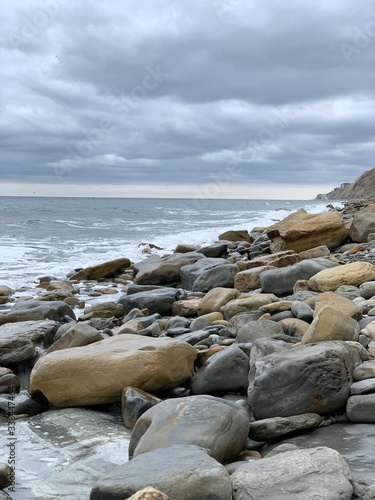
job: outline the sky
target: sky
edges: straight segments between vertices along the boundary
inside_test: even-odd
[[[90,0],[14,0],[0,4],[0,195],[165,197],[310,199],[345,182],[353,181],[366,170],[375,167],[375,6],[373,0],[265,0],[261,1],[245,0],[108,0],[101,2]]]

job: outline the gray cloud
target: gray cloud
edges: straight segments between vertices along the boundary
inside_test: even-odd
[[[70,0],[13,0],[4,11],[0,58],[1,65],[0,130],[0,181],[11,182],[83,184],[206,183],[224,176],[234,183],[336,185],[344,180],[353,180],[364,170],[373,166],[375,93],[375,10],[371,0],[350,1],[316,0],[282,2],[208,1],[194,0],[188,3],[156,0],[118,2],[109,0],[103,4],[89,0],[77,3]],[[235,163],[237,167],[231,170],[228,166]]]

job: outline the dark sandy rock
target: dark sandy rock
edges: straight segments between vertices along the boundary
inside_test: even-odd
[[[16,421],[17,440],[16,447],[16,478],[17,484],[15,496],[10,492],[14,500],[54,500],[64,498],[78,500],[87,500],[93,485],[117,466],[126,461],[129,432],[125,427],[119,414],[115,416],[108,413],[90,410],[68,409],[49,411],[39,415]],[[0,449],[5,451],[8,438],[5,424],[0,429]]]
[[[129,456],[138,456],[146,452],[159,448],[165,448],[176,444],[187,445],[192,444],[208,449],[211,455],[220,462],[224,463],[235,459],[243,449],[248,435],[249,427],[249,417],[247,411],[241,404],[206,395],[200,395],[166,400],[150,409],[140,417],[134,428],[129,447]]]
[[[96,329],[86,324],[72,324],[65,333],[49,347],[47,351],[47,354],[56,350],[82,346],[91,344],[98,341],[103,340],[101,333]]]
[[[307,344],[317,342],[322,342],[335,340],[352,341],[358,341],[360,328],[359,327],[358,322],[339,310],[336,309],[329,306],[323,306],[318,312],[311,324],[302,337],[302,344]]]
[[[253,238],[252,238],[247,230],[229,230],[219,235],[218,239],[221,240],[225,240],[234,242],[238,242],[245,241],[249,243],[253,243]]]
[[[175,445],[166,448],[149,451],[116,468],[98,483],[91,491],[90,500],[115,500],[127,498],[140,489],[146,486],[153,486],[169,496],[170,500],[189,500],[193,499],[232,500],[232,489],[229,475],[225,468],[214,459],[209,456],[205,450],[198,446],[180,445]]]
[[[58,322],[45,320],[46,321],[22,321],[15,323],[10,323],[0,326],[0,365],[6,366],[28,360],[33,358],[35,353],[36,344],[42,344],[46,335],[50,332],[56,332],[59,325]]]
[[[207,257],[210,258],[216,258],[224,256],[227,253],[228,249],[228,244],[224,242],[218,242],[220,243],[215,243],[208,246],[202,247],[198,249],[199,253],[201,253]]]
[[[123,390],[122,397],[122,416],[124,423],[127,428],[132,429],[139,417],[149,409],[162,401],[162,400],[156,397],[151,394],[134,387],[128,387]]]
[[[28,392],[24,390],[12,398],[12,410],[14,415],[28,415],[30,416],[37,415],[51,409],[51,406],[48,402],[37,400],[29,396]],[[5,396],[4,398],[0,398],[0,409],[6,413],[9,413],[9,396]]]
[[[71,290],[59,289],[51,291],[45,293],[38,297],[38,300],[45,301],[64,301],[69,298],[73,298],[73,294]]]
[[[229,302],[219,310],[227,321],[237,314],[246,313],[257,312],[260,307],[267,304],[278,301],[278,299],[273,293],[269,293],[257,294],[254,293],[241,296],[240,297]]]
[[[324,258],[318,258],[303,261],[284,268],[265,271],[260,275],[261,284],[263,292],[268,293],[273,293],[279,296],[283,296],[293,293],[293,287],[298,280],[307,280],[324,269],[330,268],[338,266],[338,264]]]
[[[256,419],[260,419],[278,416],[283,417],[305,413],[312,413],[325,414],[340,410],[344,407],[349,396],[349,388],[352,382],[352,375],[355,364],[369,358],[368,352],[360,344],[340,341],[331,341],[309,345],[305,345],[263,357],[255,363],[255,376],[254,381],[249,387],[249,400],[252,411]]]
[[[250,427],[249,437],[256,441],[268,441],[273,440],[290,433],[307,429],[314,427],[318,427],[324,420],[320,415],[313,413],[307,413],[300,415],[296,415],[288,417],[277,417],[251,422]]]
[[[13,323],[23,321],[38,321],[47,319],[60,322],[65,322],[67,318],[76,319],[74,312],[66,303],[58,301],[52,301],[50,302],[34,300],[30,300],[26,301],[21,301],[16,303],[12,308],[9,313],[0,314],[0,325],[8,323]]]
[[[10,297],[12,296],[14,292],[13,291],[10,287],[4,285],[0,285],[0,304],[5,304],[8,302],[9,302]]]
[[[143,292],[134,293],[130,295],[124,295],[117,301],[123,305],[126,313],[130,312],[133,308],[148,309],[149,313],[152,314],[158,313],[162,315],[170,315],[172,311],[173,302],[187,298],[184,290],[166,287]]]
[[[262,315],[262,313],[257,311],[252,313],[246,313],[238,314],[234,316],[229,320],[227,325],[227,329],[231,337],[236,337],[238,333],[242,327],[250,322],[257,321]]]
[[[141,262],[136,265],[138,272],[135,279],[135,284],[146,285],[172,285],[180,282],[180,271],[182,267],[192,264],[201,259],[207,258],[203,254],[196,252],[190,252],[186,253],[175,253],[171,255],[162,256],[154,255]]]
[[[15,391],[17,394],[20,390],[20,381],[18,376],[14,374],[11,370],[0,366],[0,394],[14,393]]]
[[[182,286],[187,290],[194,290],[194,284],[201,274],[206,271],[221,265],[227,265],[227,260],[220,258],[206,258],[198,260],[194,263],[182,267],[180,271]]]
[[[228,303],[228,302],[237,298],[240,294],[238,290],[225,288],[221,287],[217,287],[210,290],[204,297],[201,301],[199,314],[202,315],[213,312],[217,312],[220,311],[221,307]]]
[[[361,395],[353,395],[348,398],[346,409],[346,413],[350,421],[355,422],[371,423],[375,423],[375,414],[374,410],[375,406],[375,394],[363,394]]]
[[[200,298],[196,299],[192,298],[190,299],[180,300],[173,303],[172,307],[172,311],[173,315],[176,315],[186,317],[197,317],[200,306],[201,300]]]
[[[284,330],[282,325],[276,322],[269,320],[259,320],[257,321],[251,321],[244,325],[240,328],[236,335],[236,342],[239,343],[253,342],[258,339],[269,337],[273,337],[281,335],[284,335]]]
[[[84,321],[90,320],[94,318],[119,318],[125,315],[125,309],[121,303],[115,303],[111,301],[107,301],[109,302],[104,302],[90,306],[85,309],[84,314],[79,320]]]
[[[193,288],[193,292],[207,292],[214,288],[221,287],[233,287],[234,283],[234,279],[236,275],[239,271],[239,267],[235,264],[227,264],[223,265],[220,265],[213,268],[205,271],[200,275],[194,283]]]
[[[126,258],[120,258],[115,260],[109,261],[98,265],[85,268],[74,274],[69,278],[72,280],[76,280],[80,281],[85,280],[95,280],[101,278],[111,277],[122,272],[122,271],[131,266],[131,261]]]
[[[203,340],[208,338],[210,336],[210,332],[207,330],[198,330],[190,332],[184,333],[183,333],[177,336],[178,340],[186,342],[191,345],[195,345]]]
[[[291,336],[291,337],[302,338],[308,328],[309,328],[310,324],[304,321],[297,318],[285,318],[278,323],[282,325],[285,334]]]
[[[276,269],[276,267],[269,265],[266,265],[257,267],[245,270],[237,273],[234,279],[234,288],[241,292],[245,292],[260,289],[261,285],[260,277],[261,273],[267,270],[272,269]]]
[[[246,499],[251,500],[267,499],[288,500],[303,500],[317,498],[321,498],[325,500],[351,500],[353,492],[350,469],[345,459],[335,450],[325,447],[318,447],[309,449],[288,451],[272,457],[244,464],[233,473],[231,477],[233,488],[233,500],[240,500]]]
[[[197,355],[195,349],[186,343],[166,338],[151,338],[129,334],[124,334],[105,339],[86,346],[70,348],[52,352],[39,359],[31,372],[29,388],[31,395],[37,395],[41,393],[53,404],[60,407],[102,404],[119,401],[124,387],[134,386],[146,391],[153,391],[170,389],[190,379],[193,373],[193,366]]]
[[[193,245],[185,244],[178,244],[174,251],[174,253],[188,253],[195,252],[197,249],[197,247]]]
[[[11,480],[10,475],[11,470],[8,464],[4,463],[0,463],[0,488],[1,490],[6,488],[7,487],[11,484]]]
[[[371,379],[362,380],[357,382],[355,382],[351,385],[350,390],[350,394],[353,395],[359,395],[371,393],[375,393],[375,378],[371,378]]]
[[[336,247],[345,242],[347,238],[347,232],[345,224],[341,215],[335,210],[317,214],[310,214],[303,210],[299,210],[274,225],[269,227],[267,231],[267,235],[272,241],[271,248],[272,252],[276,252],[284,250],[292,250],[300,252],[314,248],[321,245],[325,245],[331,249]]]
[[[232,345],[210,357],[194,375],[191,382],[191,387],[193,394],[208,394],[220,391],[234,391],[241,388],[247,388],[248,384],[249,361],[249,357],[245,354],[243,350],[236,345]]]
[[[368,235],[375,232],[375,204],[373,203],[359,211],[354,214],[353,220],[348,232],[348,234],[354,242],[368,242]]]
[[[374,464],[375,458],[375,427],[373,424],[349,423],[341,423],[328,426],[311,429],[308,433],[295,436],[287,436],[284,441],[302,448],[307,448],[312,446],[327,446],[336,450],[346,459],[350,467],[353,479],[354,493],[353,500],[374,500],[375,496]],[[273,450],[276,444],[272,444],[266,448]]]

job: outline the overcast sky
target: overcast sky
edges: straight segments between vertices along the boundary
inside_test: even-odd
[[[13,0],[0,5],[0,127],[1,147],[0,170],[0,195],[147,196],[238,198],[312,198],[346,181],[352,181],[364,171],[375,166],[375,9],[373,0],[188,0],[105,0]]]

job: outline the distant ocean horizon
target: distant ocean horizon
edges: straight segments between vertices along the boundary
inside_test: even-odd
[[[147,257],[142,251],[148,243],[163,248],[156,253],[163,254],[172,252],[179,243],[197,245],[208,244],[216,240],[219,234],[229,229],[251,229],[257,226],[267,227],[302,207],[312,214],[325,211],[328,203],[341,208],[342,202],[327,200],[266,200],[230,199],[149,198],[64,197],[0,196],[0,203],[0,285],[7,285],[15,289],[22,286],[35,283],[40,276],[47,275],[63,278],[74,269],[126,256],[136,262]]]

